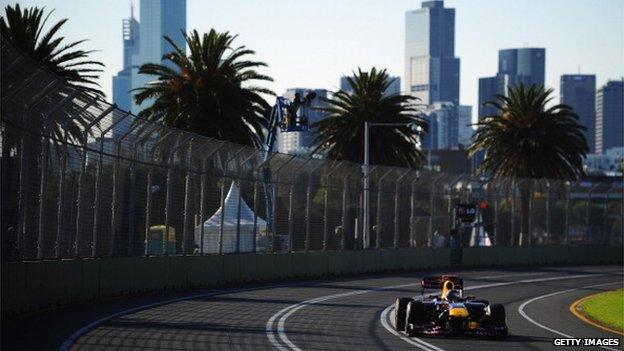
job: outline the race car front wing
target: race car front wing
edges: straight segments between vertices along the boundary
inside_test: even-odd
[[[487,337],[503,337],[507,336],[508,332],[507,326],[502,326],[482,325],[472,329],[467,328],[463,330],[462,336]],[[431,324],[420,325],[411,323],[407,326],[406,331],[409,336],[444,336],[451,335],[451,333],[445,330],[442,326]]]

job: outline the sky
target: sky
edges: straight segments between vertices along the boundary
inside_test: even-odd
[[[368,69],[373,66],[387,69],[391,75],[404,76],[404,17],[406,11],[421,7],[421,0],[322,0],[308,1],[284,0],[187,0],[187,29],[228,31],[239,35],[235,42],[256,51],[256,59],[270,65],[263,72],[274,78],[274,82],[266,86],[279,94],[292,87],[338,89],[340,76],[359,68]],[[460,103],[473,106],[473,119],[477,114],[478,78],[496,74],[498,49],[521,47],[546,47],[546,85],[555,90],[555,101],[559,99],[559,81],[562,74],[582,73],[596,74],[598,87],[609,80],[624,77],[624,0],[446,0],[445,7],[456,8],[455,55],[461,59]],[[55,11],[50,20],[69,19],[61,34],[69,40],[90,39],[80,48],[98,51],[92,57],[107,65],[99,82],[110,100],[112,77],[122,66],[122,19],[130,16],[130,0],[18,0],[21,6],[44,6]],[[134,0],[135,16],[139,14],[139,0]],[[16,1],[0,0],[3,7]]]

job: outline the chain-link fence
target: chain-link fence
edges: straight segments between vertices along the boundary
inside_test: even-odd
[[[2,111],[2,158],[1,235],[3,260],[155,255],[189,255],[243,252],[281,252],[461,245],[513,245],[622,243],[622,182],[596,183],[526,180],[512,184],[495,182],[483,177],[447,174],[384,166],[371,166],[368,171],[369,189],[363,189],[365,175],[361,164],[272,153],[176,130],[143,120],[67,85],[2,41]],[[453,207],[459,203],[479,203],[478,218],[467,227],[454,231]],[[370,228],[364,228],[364,191],[368,191]]]

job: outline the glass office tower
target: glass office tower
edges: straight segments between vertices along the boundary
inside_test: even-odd
[[[624,79],[617,81],[610,81],[600,88],[596,95],[596,117],[595,152],[601,155],[611,148],[624,146]]]
[[[140,37],[139,52],[132,56],[132,62],[131,85],[132,89],[142,87],[149,83],[153,78],[142,74],[138,74],[138,70],[140,66],[146,63],[160,63],[163,55],[174,50],[171,45],[164,40],[165,36],[169,37],[181,50],[186,50],[186,45],[182,33],[186,31],[186,0],[142,0],[140,4]],[[144,106],[139,106],[132,102],[132,112],[136,114],[142,110]]]
[[[423,1],[421,9],[414,10],[406,12],[405,29],[405,90],[421,99],[422,103],[429,105],[438,101],[450,102],[459,105],[459,81],[460,59],[455,57],[454,49],[455,29],[455,9],[445,8],[443,1]]]
[[[590,153],[594,153],[595,149],[595,121],[596,79],[595,75],[575,74],[569,75],[562,75],[560,79],[560,103],[571,106],[579,117],[579,123],[587,128],[585,133],[588,145],[590,149]]]

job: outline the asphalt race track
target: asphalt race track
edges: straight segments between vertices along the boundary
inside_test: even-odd
[[[281,285],[246,287],[235,290],[201,292],[191,295],[160,296],[57,311],[17,322],[12,326],[3,326],[3,350],[48,349],[53,346],[62,350],[211,350],[215,349],[256,350],[437,350],[547,350],[588,349],[553,346],[552,340],[556,337],[617,337],[617,335],[592,327],[577,319],[569,312],[569,305],[578,298],[598,291],[623,287],[623,267],[608,266],[604,267],[563,267],[498,270],[473,270],[458,273],[464,278],[467,294],[505,304],[510,336],[504,341],[469,338],[409,338],[395,332],[391,322],[394,311],[391,306],[397,296],[420,295],[420,277],[433,272],[285,283]],[[621,346],[606,349],[622,350]]]

